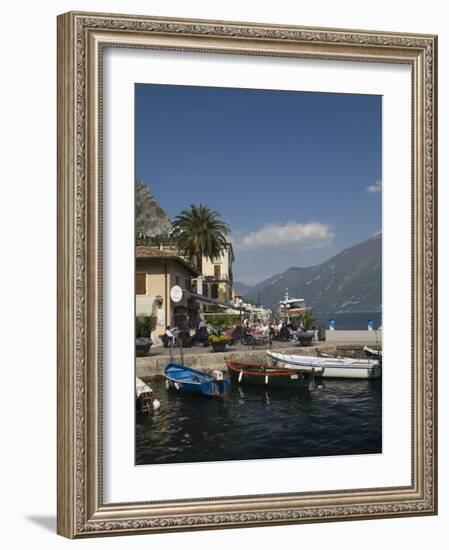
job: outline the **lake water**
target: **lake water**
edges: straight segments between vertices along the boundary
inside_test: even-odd
[[[329,319],[333,319],[335,324],[334,325],[335,330],[366,330],[368,325],[368,320],[372,320],[374,324],[374,328],[377,329],[382,325],[382,312],[358,312],[350,313],[314,313],[314,324],[317,326],[322,326],[327,328]]]
[[[153,378],[150,382],[155,395],[162,404],[159,410],[149,414],[138,413],[136,417],[136,464],[153,464],[229,460],[299,457],[382,453],[382,380],[319,380],[320,387],[312,385],[309,390],[269,389],[232,384],[224,398],[212,398],[184,393],[167,392],[163,378]]]

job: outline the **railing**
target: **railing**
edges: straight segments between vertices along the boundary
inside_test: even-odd
[[[230,281],[227,275],[222,275],[219,277],[217,277],[208,275],[203,277],[203,281],[208,283],[213,282],[221,282],[230,283]]]

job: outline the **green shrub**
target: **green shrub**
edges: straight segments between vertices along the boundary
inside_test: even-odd
[[[207,321],[215,328],[220,328],[221,330],[225,330],[230,328],[234,326],[240,318],[239,315],[221,314],[216,315],[211,315],[207,316]]]
[[[310,330],[316,320],[313,316],[313,309],[308,309],[302,314],[289,317],[293,323],[299,327],[300,325],[305,330]]]
[[[211,344],[215,344],[228,343],[230,339],[229,337],[225,336],[210,335],[209,337],[209,341]]]
[[[136,322],[135,327],[136,333],[136,337],[151,337],[151,333],[156,327],[156,318],[157,317],[143,314],[136,315]]]

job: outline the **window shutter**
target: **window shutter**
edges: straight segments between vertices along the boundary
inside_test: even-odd
[[[145,295],[146,293],[146,274],[144,273],[136,273],[136,294],[139,295]]]

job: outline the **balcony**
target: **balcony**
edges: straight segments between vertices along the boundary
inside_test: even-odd
[[[203,277],[203,281],[209,283],[222,283],[220,282],[227,283],[231,283],[231,282],[227,274],[223,274],[219,276],[218,277],[210,275],[208,275]]]

